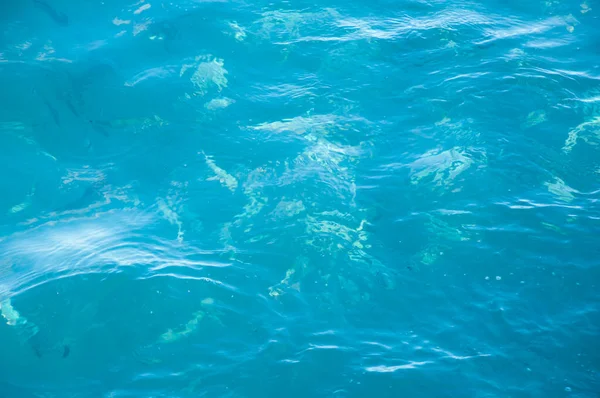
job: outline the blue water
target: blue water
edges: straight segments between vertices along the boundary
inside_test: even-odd
[[[246,2],[242,0],[122,1],[4,0],[0,7],[0,303],[0,397],[599,397],[600,389],[600,5],[597,0],[465,1],[413,0]]]

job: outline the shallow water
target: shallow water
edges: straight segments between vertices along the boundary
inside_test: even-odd
[[[314,396],[365,397],[597,397],[600,390],[600,155],[600,3],[593,1],[416,1],[288,2],[198,1],[162,2],[7,0],[0,7],[0,87],[0,304],[4,321],[0,325],[0,397],[301,397]]]

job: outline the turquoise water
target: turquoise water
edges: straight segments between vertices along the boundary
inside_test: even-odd
[[[599,397],[600,382],[600,3],[595,0],[472,1],[402,0],[287,2],[201,1],[125,1],[5,0],[0,7],[0,267],[0,397]]]

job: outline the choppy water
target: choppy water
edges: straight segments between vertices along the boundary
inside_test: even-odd
[[[583,397],[599,397],[600,380],[600,4],[596,0],[396,1],[245,2],[241,1],[126,1],[4,0],[0,8],[0,300],[4,319],[0,327],[0,397]]]

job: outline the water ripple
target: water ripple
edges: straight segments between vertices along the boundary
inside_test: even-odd
[[[215,252],[195,248],[149,235],[147,228],[157,221],[156,214],[131,209],[100,212],[88,217],[74,217],[58,221],[50,221],[29,229],[3,238],[0,243],[4,254],[3,260],[6,277],[2,281],[2,295],[21,293],[41,283],[46,283],[56,278],[95,272],[111,273],[122,267],[136,266],[145,268],[151,274],[170,269],[174,270],[178,268],[193,270],[208,267],[225,267],[229,264],[209,259]]]
[[[593,396],[600,382],[599,356],[593,349],[600,331],[598,279],[600,92],[597,56],[599,7],[592,1],[361,1],[313,4],[298,0],[281,3],[230,1],[130,2],[106,0],[101,3],[36,0],[3,4],[0,50],[0,168],[0,341],[4,342],[0,364],[0,396],[17,396],[361,396]]]

